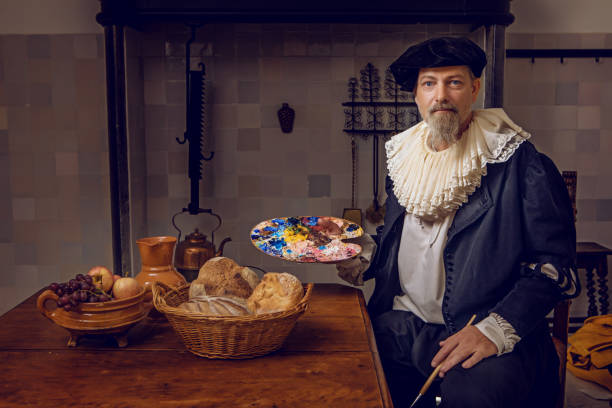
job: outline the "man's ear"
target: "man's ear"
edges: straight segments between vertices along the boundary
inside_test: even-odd
[[[472,102],[473,104],[476,100],[478,96],[481,84],[480,78],[475,78],[472,82]]]

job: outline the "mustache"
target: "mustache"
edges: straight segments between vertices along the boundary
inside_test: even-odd
[[[448,103],[440,103],[432,106],[429,110],[430,114],[440,110],[449,110],[455,113],[458,113],[458,110],[456,106],[452,104]]]

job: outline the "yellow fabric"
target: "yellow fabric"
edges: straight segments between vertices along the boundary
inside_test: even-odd
[[[606,367],[612,364],[612,315],[604,315],[602,316],[596,316],[586,319],[583,326],[572,335],[568,340],[569,346],[567,350],[567,367],[573,374],[579,378],[597,383],[612,391],[612,376]]]

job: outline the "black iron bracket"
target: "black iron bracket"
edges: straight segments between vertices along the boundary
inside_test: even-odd
[[[533,64],[536,58],[552,58],[559,59],[562,64],[566,58],[591,58],[595,60],[595,62],[599,62],[601,58],[612,58],[612,49],[506,49],[506,58],[529,58]]]

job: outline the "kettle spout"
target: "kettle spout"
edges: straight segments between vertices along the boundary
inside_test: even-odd
[[[216,251],[215,256],[222,256],[223,254],[223,248],[226,243],[232,241],[230,237],[226,237],[228,238],[223,239],[219,246],[219,248],[217,252]]]

